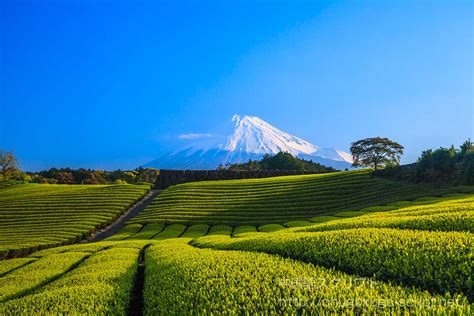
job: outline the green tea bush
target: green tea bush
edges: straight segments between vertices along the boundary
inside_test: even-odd
[[[205,236],[209,230],[209,226],[207,225],[198,224],[196,225],[195,225],[188,227],[184,234],[183,233],[182,237],[193,238],[197,238],[203,236]]]
[[[285,226],[278,224],[265,224],[267,225],[262,225],[258,227],[258,231],[261,232],[273,232],[278,231],[286,228],[285,227]]]
[[[396,210],[369,214],[362,216],[348,219],[333,221],[311,226],[303,231],[319,231],[344,229],[366,227],[380,227],[408,229],[439,231],[463,231],[474,232],[474,195],[466,195],[464,196],[456,196],[440,199],[438,203],[434,204],[428,201],[424,200],[426,204],[417,203],[406,206],[401,206]]]
[[[308,315],[331,314],[371,314],[468,313],[472,310],[464,296],[458,295],[437,296],[419,290],[392,285],[384,282],[376,282],[371,279],[352,276],[341,272],[267,254],[237,251],[219,251],[207,249],[197,249],[186,244],[187,240],[169,240],[152,246],[146,250],[145,315],[227,315],[231,314],[246,315],[289,314]],[[453,304],[447,304],[447,300],[452,300]],[[216,236],[212,238],[226,238]]]
[[[0,277],[1,277],[10,272],[29,263],[30,263],[36,259],[33,258],[15,258],[17,259],[13,259],[6,261],[1,261],[0,264]]]
[[[138,233],[134,234],[128,238],[126,239],[150,239],[152,238],[161,232],[165,227],[165,225],[161,224],[146,224]]]
[[[173,224],[165,227],[164,230],[154,237],[153,236],[154,239],[169,238],[173,238],[178,237],[182,234],[183,234],[187,227],[187,226],[179,224]]]
[[[24,256],[37,250],[77,242],[97,229],[106,226],[118,217],[149,190],[149,186],[129,185],[53,185],[26,184],[9,186],[0,190],[0,259],[11,257]]]
[[[138,256],[140,249],[128,248],[123,243],[121,248],[110,249],[101,251],[92,255],[76,268],[57,280],[48,284],[42,288],[19,298],[11,300],[0,306],[0,314],[4,315],[17,314],[67,314],[110,315],[125,315],[127,310],[136,269]],[[18,283],[24,282],[25,278],[19,275]],[[49,255],[53,258],[59,255]],[[55,269],[52,265],[49,269]],[[38,260],[47,260],[47,258]]]
[[[368,228],[352,229],[310,233],[296,232],[256,235],[235,239],[226,239],[211,237],[203,237],[196,240],[193,244],[202,247],[210,247],[228,250],[241,250],[265,252],[295,259],[356,274],[362,276],[374,277],[380,280],[391,280],[409,286],[414,286],[434,292],[445,293],[463,293],[471,299],[473,298],[473,275],[474,241],[472,234],[464,232],[433,232],[391,229]]]
[[[257,228],[254,226],[245,225],[243,226],[239,226],[235,227],[232,236],[235,237],[241,236],[244,234],[257,232]]]
[[[137,224],[131,224],[123,226],[116,234],[115,234],[103,240],[108,241],[124,240],[129,238],[136,234],[142,229],[143,225]]]
[[[215,225],[217,226],[212,226],[209,231],[208,235],[216,235],[231,236],[233,231],[233,229],[231,226],[223,225]]]
[[[59,276],[63,273],[72,268],[82,260],[86,258],[89,254],[88,253],[74,252],[66,253],[54,254],[44,258],[39,259],[32,263],[16,270],[0,278],[0,302],[2,302],[25,294],[39,286],[46,283]]]

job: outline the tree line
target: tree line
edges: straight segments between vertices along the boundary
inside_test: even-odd
[[[152,168],[138,168],[134,170],[127,171],[119,170],[111,171],[87,169],[83,168],[76,169],[66,168],[50,168],[52,169],[36,172],[23,172],[18,167],[18,161],[16,157],[13,153],[4,151],[0,149],[0,181],[4,182],[19,183],[23,182],[49,184],[122,184],[131,183],[131,184],[144,182],[149,183],[154,183],[156,178],[160,171]]]
[[[400,180],[416,182],[428,182],[437,184],[460,185],[474,185],[474,144],[469,138],[457,148],[454,146],[447,148],[443,147],[436,149],[430,149],[423,151],[421,155],[414,164],[398,166],[396,165],[388,167],[373,173],[376,175],[396,180]]]
[[[458,148],[454,147],[424,150],[415,164],[400,166],[400,160],[405,148],[400,144],[387,138],[376,137],[359,140],[352,143],[350,149],[353,161],[352,167],[371,167],[374,171],[374,175],[398,180],[439,183],[458,185],[463,184],[470,185],[474,184],[474,144],[469,138]],[[60,184],[85,184],[136,183],[143,182],[154,183],[159,170],[151,168],[139,168],[129,171],[116,170],[110,171],[86,169],[54,168],[38,172],[23,172],[19,170],[17,158],[11,153],[0,150],[0,180],[14,180],[26,182]],[[217,169],[238,170],[281,170],[308,171],[317,173],[334,172],[338,170],[312,161],[298,158],[286,152],[280,152],[275,155],[265,154],[261,160],[250,160],[245,163],[228,164]]]
[[[87,169],[82,168],[78,169],[64,168],[52,168],[48,170],[36,172],[28,172],[25,174],[32,179],[28,182],[39,183],[62,184],[133,184],[144,182],[149,183],[154,183],[159,171],[159,170],[151,168],[143,168],[141,167],[134,170],[125,171],[121,170],[110,171]]]

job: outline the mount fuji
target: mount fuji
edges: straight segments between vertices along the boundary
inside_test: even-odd
[[[246,162],[250,159],[254,160],[262,158],[264,154],[276,154],[281,151],[290,153],[294,156],[339,169],[351,168],[352,156],[348,153],[335,148],[321,148],[307,141],[282,131],[259,118],[254,116],[244,116],[234,115],[231,121],[233,125],[233,132],[227,137],[225,142],[219,143],[212,143],[212,141],[197,141],[182,149],[165,155],[144,165],[144,167],[152,167],[160,169],[193,169],[198,170],[215,169],[220,165],[224,165],[228,163],[239,163]]]

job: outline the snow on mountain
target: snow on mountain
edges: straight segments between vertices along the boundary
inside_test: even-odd
[[[235,114],[232,120],[235,124],[234,132],[228,139],[225,149],[229,151],[240,151],[262,154],[269,153],[288,152],[296,156],[301,153],[313,153],[320,148],[302,139],[289,134],[278,129],[257,117],[247,116],[241,117]]]
[[[290,153],[295,156],[316,162],[339,169],[350,168],[352,161],[351,155],[338,149],[330,148],[321,148],[309,142],[280,130],[257,117],[234,115],[232,119],[234,125],[233,132],[227,137],[227,141],[214,143],[207,141],[197,140],[185,148],[163,156],[145,165],[145,167],[152,167],[164,169],[214,169],[227,163],[238,163],[261,158],[265,154],[275,154],[281,151]]]

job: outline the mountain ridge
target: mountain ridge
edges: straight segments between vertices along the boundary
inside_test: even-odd
[[[234,125],[232,134],[228,136],[226,142],[210,146],[200,144],[196,142],[182,149],[162,156],[144,165],[144,167],[154,167],[160,169],[215,169],[220,165],[246,162],[250,160],[257,160],[262,158],[264,154],[275,154],[281,151],[289,153],[296,157],[314,161],[326,166],[341,169],[351,168],[352,158],[350,154],[336,148],[321,148],[303,139],[280,130],[258,117],[246,115],[244,116],[234,115],[231,121]]]

